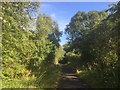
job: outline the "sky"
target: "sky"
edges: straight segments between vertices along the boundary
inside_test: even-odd
[[[90,11],[95,10],[99,11],[104,10],[109,8],[109,4],[111,3],[107,2],[42,2],[41,4],[40,11],[43,15],[44,14],[51,16],[53,20],[57,21],[57,22],[59,26],[59,30],[63,32],[63,34],[61,38],[59,39],[61,39],[60,44],[62,45],[66,43],[67,42],[66,37],[66,35],[64,33],[67,23],[68,25],[70,21],[73,16],[79,11],[89,12]]]

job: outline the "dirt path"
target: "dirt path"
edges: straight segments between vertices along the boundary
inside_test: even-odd
[[[58,88],[90,88],[86,85],[88,84],[84,84],[86,83],[81,79],[79,78],[77,74],[76,74],[74,70],[72,70],[68,67],[67,66],[63,66],[62,69],[62,74],[60,79],[59,82]]]

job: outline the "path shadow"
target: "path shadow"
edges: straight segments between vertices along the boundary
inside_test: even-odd
[[[61,67],[62,71],[61,77],[59,81],[58,88],[58,90],[60,90],[62,88],[89,88],[87,84],[85,84],[85,82],[81,79],[79,77],[76,73],[76,71],[70,68],[66,65]]]

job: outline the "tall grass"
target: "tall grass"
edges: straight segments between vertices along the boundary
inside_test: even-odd
[[[93,88],[116,88],[118,85],[119,84],[118,77],[114,76],[112,72],[111,74],[111,70],[110,72],[104,72],[105,70],[98,71],[97,69],[92,70],[86,69],[82,70],[84,69],[80,70],[77,70],[80,77],[84,79],[88,85],[92,87]]]
[[[46,65],[46,67],[44,67],[43,71],[38,72],[37,76],[26,77],[17,79],[3,79],[2,84],[2,88],[55,88],[57,87],[57,83],[59,79],[60,75],[60,68],[58,66],[52,65]]]

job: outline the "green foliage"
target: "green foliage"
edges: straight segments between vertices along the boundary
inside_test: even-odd
[[[50,87],[54,87],[55,82],[57,81],[60,73],[57,72],[59,72],[59,68],[54,65],[53,66],[54,58],[60,59],[60,55],[55,54],[60,51],[61,52],[59,49],[60,45],[59,44],[59,39],[61,35],[61,32],[59,32],[58,27],[56,22],[54,21],[48,16],[40,14],[38,15],[37,20],[33,19],[32,15],[34,14],[38,14],[37,11],[39,7],[39,3],[31,2],[5,2],[3,3],[2,4],[2,10],[0,18],[3,22],[2,23],[2,30],[3,28],[2,34],[3,38],[2,39],[2,60],[3,58],[2,65],[3,69],[2,70],[3,86],[1,87],[6,88],[20,88],[37,87],[41,86],[42,88],[52,86]],[[51,78],[46,81],[44,79],[40,79],[41,75],[45,75],[45,79],[49,77],[49,78]],[[30,23],[36,23],[36,26],[31,27]],[[36,29],[34,30],[30,30],[34,28]],[[52,55],[52,58],[48,58],[51,57]],[[51,36],[52,38],[49,37]],[[39,82],[41,83],[36,83]]]
[[[43,63],[42,61],[41,67],[37,75],[39,75],[37,77],[39,78],[36,79],[36,83],[37,87],[42,88],[53,88],[57,87],[57,82],[59,79],[61,72],[60,73],[60,68],[57,66],[53,64],[49,65],[50,64],[44,61]]]
[[[32,4],[30,3],[9,3],[7,2],[2,4],[2,10],[3,8],[1,15],[2,13],[2,17],[1,18],[3,22],[2,25],[2,33],[3,39],[2,37],[2,42],[3,48],[2,46],[2,51],[3,57],[2,55],[3,60],[2,67],[3,67],[3,71],[2,74],[3,78],[15,78],[24,76],[26,73],[25,68],[28,61],[31,57],[33,52],[35,51],[31,50],[34,48],[33,43],[29,41],[28,35],[29,35],[28,31],[25,31],[25,29],[28,29],[30,19],[27,15],[27,11],[32,12],[30,11],[35,9],[31,9],[37,6],[32,6]],[[31,10],[29,11],[26,7],[27,7]],[[25,10],[26,8],[26,12]],[[17,7],[19,8],[16,8]]]
[[[58,64],[58,61],[66,60],[67,63],[70,68],[76,70],[82,70],[81,76],[89,83],[93,86],[100,87],[120,87],[120,77],[119,79],[120,74],[119,70],[120,66],[120,34],[120,2],[114,5],[108,10],[109,14],[104,11],[92,11],[87,13],[83,12],[78,12],[72,17],[70,22],[67,26],[65,31],[68,36],[68,40],[69,40],[67,44],[63,46],[64,50],[59,43],[62,32],[59,31],[57,22],[53,21],[50,17],[44,14],[39,14],[37,11],[39,7],[39,3],[31,2],[3,2],[2,5],[2,10],[0,18],[2,22],[2,44],[0,44],[0,50],[2,46],[2,70],[3,88],[34,88],[38,87],[43,88],[53,88],[57,85],[56,81],[58,81],[60,73],[60,68],[54,64]],[[37,20],[32,18],[33,13],[38,15]],[[31,27],[34,22],[36,26]],[[31,30],[34,28],[36,30]],[[0,37],[1,39],[1,34]]]
[[[70,22],[67,26],[65,32],[66,30],[66,34],[68,34],[68,39],[72,41],[71,42],[75,41],[76,39],[76,42],[78,38],[85,38],[85,37],[89,32],[89,30],[90,32],[92,28],[107,16],[107,12],[106,14],[105,11],[97,12],[99,11],[92,11],[87,13],[83,12],[79,12],[81,11],[78,12],[72,17]]]
[[[80,68],[80,71],[78,68],[78,73],[80,76],[80,77],[84,79],[88,85],[94,88],[104,88],[102,87],[107,88],[113,88],[117,87],[119,83],[118,82],[118,77],[115,76],[111,71],[107,72],[107,76],[106,73],[106,69],[104,69],[104,70],[100,72],[96,69],[97,70],[88,70],[88,69],[84,67],[85,68]]]
[[[107,12],[102,11],[100,12],[96,11],[92,11],[87,13],[82,12],[78,12],[75,16],[72,17],[71,21],[67,27],[66,29],[66,33],[68,34],[69,43],[67,44],[70,46],[65,47],[65,50],[67,50],[67,52],[72,52],[70,51],[75,50],[76,53],[80,53],[79,56],[79,62],[78,69],[82,69],[85,73],[82,77],[87,79],[85,80],[89,83],[93,83],[92,87],[120,87],[120,81],[119,74],[120,76],[119,70],[120,66],[119,53],[119,40],[120,42],[119,33],[120,35],[119,30],[120,28],[118,24],[120,24],[120,2],[119,2],[113,6],[108,10],[106,11],[109,11],[109,15],[108,16]],[[71,57],[70,55],[66,58],[70,58]],[[76,57],[72,58],[75,59]],[[74,63],[76,62],[71,62]],[[90,81],[94,80],[91,82]]]
[[[35,83],[36,78],[34,77],[28,77],[30,78],[25,79],[27,78],[17,79],[6,79],[2,81],[2,88],[36,88]]]
[[[55,55],[55,63],[58,64],[58,62],[62,60],[64,57],[65,52],[61,46],[58,48],[56,48]]]

